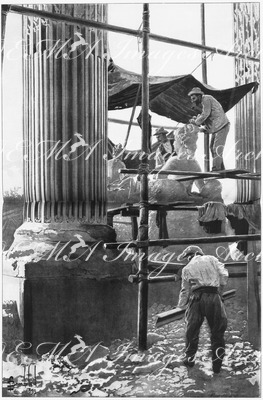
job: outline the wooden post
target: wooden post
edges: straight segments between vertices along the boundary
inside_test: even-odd
[[[149,65],[148,57],[149,53],[149,4],[143,4],[143,29],[142,48],[143,52],[142,61],[142,136],[141,147],[142,151],[145,155],[142,159],[140,166],[140,180],[141,184],[140,193],[140,223],[138,235],[139,241],[148,241],[148,174],[147,170],[148,164],[148,159],[147,154],[149,150],[148,139],[148,120],[149,116],[148,112],[149,106],[149,83],[148,81]],[[138,346],[139,350],[147,350],[147,341],[148,293],[147,271],[148,263],[148,247],[139,248],[139,276],[138,299]],[[143,260],[141,258],[144,252]]]
[[[209,147],[209,135],[204,133],[204,171],[209,171],[210,167],[209,158],[210,160]],[[205,4],[201,2],[201,35],[202,45],[205,45]],[[207,69],[206,52],[202,50],[201,54],[202,62],[202,79],[205,84],[207,84]]]
[[[260,318],[261,310],[260,303],[259,286],[258,269],[258,265],[255,259],[257,253],[256,246],[256,242],[248,242],[248,254],[253,254],[254,252],[254,257],[250,257],[250,259],[247,263],[247,307],[248,329],[248,336],[249,340],[255,349],[260,349]],[[254,231],[250,233],[254,233]]]

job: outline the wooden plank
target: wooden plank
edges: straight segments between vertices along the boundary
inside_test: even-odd
[[[246,175],[227,176],[216,178],[218,177],[214,177],[206,176],[208,177],[203,176],[203,178],[208,179],[206,180],[217,179],[226,179],[245,180],[261,180],[261,178],[262,177],[258,176],[248,174]],[[183,177],[174,179],[177,181],[185,181],[194,180],[197,178],[194,176],[190,176],[186,177]]]
[[[248,174],[251,172],[250,171],[243,169],[233,169],[231,170],[225,170],[221,172],[205,172],[187,171],[173,170],[169,170],[163,171],[153,170],[149,172],[150,174],[165,175],[175,175],[182,176],[201,177],[199,178],[206,177],[218,177],[218,179],[225,176],[228,177],[234,176],[238,174]],[[138,174],[138,170],[136,169],[119,169],[118,172],[124,174]]]
[[[241,240],[254,241],[261,241],[261,234],[255,234],[253,235],[239,235],[225,236],[209,237],[187,238],[160,239],[158,240],[140,240],[140,243],[134,241],[128,242],[123,242],[105,243],[104,247],[108,249],[125,248],[129,243],[129,248],[134,248],[138,247],[145,248],[155,246],[165,246],[186,244],[209,243],[234,242]]]

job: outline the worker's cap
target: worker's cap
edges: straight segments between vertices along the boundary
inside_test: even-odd
[[[178,257],[179,260],[181,260],[191,255],[198,253],[201,255],[205,255],[204,254],[201,248],[197,246],[188,246]]]
[[[188,96],[194,95],[195,94],[200,95],[204,95],[204,94],[200,88],[198,87],[194,87],[188,94]]]
[[[154,134],[154,136],[157,136],[163,134],[168,134],[168,131],[166,130],[162,127],[157,129],[156,130]]]

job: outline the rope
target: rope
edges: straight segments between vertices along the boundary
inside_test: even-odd
[[[203,61],[203,59],[192,72],[190,73],[191,75],[202,65]],[[209,55],[204,58],[206,61],[208,58],[209,57],[213,54],[215,53],[213,52],[212,51]]]
[[[149,174],[151,170],[150,169],[149,164],[147,164],[142,163],[139,165],[138,172],[139,176],[141,174]]]
[[[140,52],[140,50],[139,46],[141,42],[141,37],[139,36],[139,32],[141,32],[141,28],[143,23],[141,21],[141,23],[138,29],[138,35],[137,40],[138,52]]]
[[[135,100],[131,115],[130,119],[127,133],[124,144],[124,149],[125,149],[127,144],[131,128],[135,112],[136,107],[138,102],[139,94],[141,89],[141,85],[139,84]]]

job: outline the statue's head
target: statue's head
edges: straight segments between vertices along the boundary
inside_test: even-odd
[[[195,125],[191,124],[186,124],[178,130],[174,135],[175,140],[174,145],[175,150],[179,158],[183,158],[194,157],[196,149],[197,149],[196,143],[198,138],[199,127]]]

